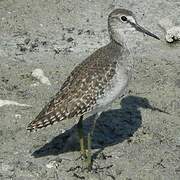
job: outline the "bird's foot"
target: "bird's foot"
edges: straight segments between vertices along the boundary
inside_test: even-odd
[[[85,161],[87,159],[86,155],[82,154],[79,155],[81,156],[79,156],[74,160],[76,161],[81,160]]]
[[[81,155],[74,160],[76,161],[81,160],[82,162],[82,167],[85,171],[86,168],[89,172],[91,170],[92,166],[92,162],[91,151],[90,153],[88,149],[86,149],[85,152],[85,154],[79,154]]]

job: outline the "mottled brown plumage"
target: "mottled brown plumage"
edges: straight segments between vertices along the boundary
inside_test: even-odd
[[[70,75],[67,79],[62,86],[60,90],[55,96],[44,108],[36,118],[28,126],[28,130],[31,130],[39,128],[45,127],[52,124],[57,121],[61,121],[67,118],[71,118],[76,116],[80,116],[90,111],[92,111],[96,104],[97,99],[103,95],[105,89],[110,81],[114,75],[117,62],[114,60],[118,57],[115,57],[120,53],[116,51],[119,50],[119,46],[112,42],[106,46],[99,49],[90,56],[73,70]]]
[[[131,74],[132,63],[132,59],[128,50],[126,46],[126,37],[129,31],[131,34],[132,28],[133,28],[152,36],[156,38],[158,37],[139,26],[136,21],[132,12],[127,10],[121,9],[116,9],[109,15],[108,20],[108,28],[111,40],[109,44],[101,48],[96,51],[76,67],[75,68],[67,79],[62,86],[60,90],[55,96],[44,108],[35,119],[28,125],[27,129],[31,131],[36,129],[45,127],[59,121],[83,115],[90,112],[96,113],[104,111],[109,104],[124,92]],[[126,16],[126,17],[122,19],[122,16]],[[127,20],[124,23],[123,19]]]

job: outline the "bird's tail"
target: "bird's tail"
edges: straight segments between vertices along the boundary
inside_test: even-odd
[[[55,111],[53,111],[46,113],[41,112],[31,123],[29,123],[28,127],[27,125],[27,130],[32,131],[46,127],[55,123],[56,122],[64,120],[67,117],[65,116],[59,112],[58,112],[54,110]]]

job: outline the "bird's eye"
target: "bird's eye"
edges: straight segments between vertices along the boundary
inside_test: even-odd
[[[125,16],[121,16],[121,20],[123,21],[127,21],[127,17]]]

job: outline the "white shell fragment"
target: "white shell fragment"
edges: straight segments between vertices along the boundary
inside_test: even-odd
[[[50,169],[53,168],[58,168],[58,167],[60,163],[60,162],[54,160],[50,161],[47,165],[46,163],[46,167]]]
[[[180,26],[178,27],[179,26],[175,26],[173,27],[167,31],[166,37],[166,41],[169,42],[173,42],[175,40],[180,40]]]
[[[171,19],[166,17],[166,18],[160,20],[159,23],[160,27],[164,29],[166,33],[165,38],[167,42],[172,42],[176,40],[180,40],[180,26],[175,26],[172,20]]]
[[[15,114],[15,118],[18,119],[20,119],[21,118],[21,114]]]
[[[14,105],[19,106],[30,107],[30,105],[25,104],[21,104],[17,102],[13,101],[5,100],[0,100],[0,107],[7,105]]]
[[[50,86],[51,84],[49,80],[44,74],[44,73],[42,69],[36,69],[32,72],[32,76],[39,80],[41,83],[45,84]]]

